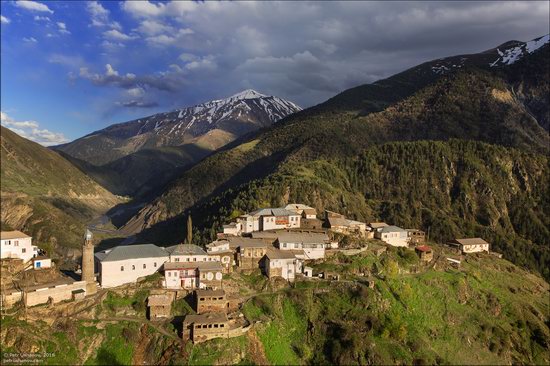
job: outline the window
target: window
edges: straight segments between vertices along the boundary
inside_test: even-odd
[[[132,270],[135,270],[135,265],[132,265]]]
[[[195,261],[196,263],[197,260],[196,256],[195,258],[194,256],[193,261]]]
[[[14,246],[19,246],[19,241],[17,240],[14,241]]]
[[[287,244],[285,243],[283,243],[283,247],[286,248],[287,246]]]
[[[220,324],[220,327],[223,328],[225,327],[225,324]]]
[[[6,245],[10,245],[11,243],[12,242],[8,240],[6,241],[5,242]]]
[[[169,278],[170,276],[171,278],[171,272],[167,272]]]
[[[146,269],[146,264],[143,264],[143,269]]]
[[[179,258],[177,256],[175,259],[175,262],[179,262]]]
[[[120,271],[124,271],[124,266],[121,266]]]
[[[154,267],[157,267],[157,262],[154,262]]]
[[[22,253],[26,253],[26,248],[22,248]]]
[[[294,247],[296,250],[299,246],[298,245],[298,243],[294,243]]]
[[[218,324],[214,324],[214,328],[218,328],[220,326]]]

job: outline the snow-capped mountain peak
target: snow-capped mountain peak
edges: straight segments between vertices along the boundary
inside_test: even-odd
[[[268,97],[268,96],[258,92],[252,89],[247,89],[233,95],[226,99],[239,99],[237,100],[250,99],[263,98]]]
[[[546,35],[518,45],[514,47],[503,49],[497,48],[497,50],[499,57],[493,62],[489,65],[492,67],[500,65],[510,65],[514,63],[520,59],[527,54],[533,53],[535,51],[546,44],[550,42],[550,34]]]

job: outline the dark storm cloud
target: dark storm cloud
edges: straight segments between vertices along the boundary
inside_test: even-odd
[[[192,2],[152,3],[131,1],[121,4],[122,11],[135,23],[136,47],[140,47],[142,62],[158,62],[158,71],[146,75],[120,74],[108,70],[103,74],[92,74],[86,69],[80,75],[98,85],[113,85],[128,90],[142,89],[150,100],[162,100],[165,107],[177,107],[226,96],[245,88],[249,88],[290,99],[305,107],[324,101],[344,89],[386,77],[427,60],[458,54],[479,52],[510,40],[529,40],[549,32],[548,2],[392,2]],[[123,69],[132,71],[131,62]]]

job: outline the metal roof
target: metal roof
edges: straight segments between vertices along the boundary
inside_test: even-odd
[[[28,235],[23,233],[23,232],[15,230],[16,231],[1,231],[0,234],[0,240],[23,239],[21,238],[30,238],[32,237]]]
[[[196,268],[203,271],[212,270],[222,270],[223,268],[221,262],[215,261],[196,261],[191,262],[170,262],[164,263],[164,270],[187,269],[191,269]]]
[[[306,232],[308,231],[298,232],[284,231],[282,232],[278,232],[277,235],[278,241],[281,243],[324,243],[329,240],[328,234],[317,232]]]
[[[456,242],[462,245],[483,245],[490,244],[481,238],[463,238],[461,239],[455,239],[455,243]]]
[[[290,251],[286,251],[275,249],[270,249],[272,248],[268,249],[266,254],[267,258],[271,260],[278,259],[296,259],[295,254]]]
[[[200,247],[196,245],[190,244],[179,244],[169,247],[166,248],[166,249],[170,255],[206,255],[206,252]]]
[[[264,209],[259,209],[250,213],[251,216],[299,216],[296,212],[290,211],[284,208],[262,208]]]
[[[406,234],[406,230],[396,226],[390,225],[392,226],[385,226],[378,229],[378,231],[382,233],[399,232],[405,232]]]
[[[130,259],[147,258],[168,257],[168,253],[165,249],[152,244],[140,244],[136,245],[119,246],[103,251],[96,253],[95,257],[102,262],[117,261]]]

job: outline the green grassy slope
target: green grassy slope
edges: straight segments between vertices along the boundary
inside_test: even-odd
[[[119,202],[118,199],[55,152],[23,138],[8,129],[1,127],[1,161],[2,223],[3,227],[21,230],[31,235],[38,244],[49,249],[60,247],[77,247],[81,245],[80,239],[86,222]]]

